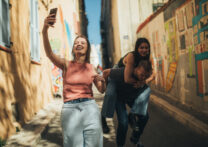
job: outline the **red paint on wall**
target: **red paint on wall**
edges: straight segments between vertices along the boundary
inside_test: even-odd
[[[202,61],[197,61],[197,65],[198,79],[198,83],[199,87],[198,85],[199,90],[198,88],[199,93],[203,93],[203,81],[202,68]]]

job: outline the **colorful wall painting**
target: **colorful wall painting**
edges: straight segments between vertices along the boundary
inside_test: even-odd
[[[173,85],[174,80],[176,72],[177,67],[177,63],[176,62],[172,62],[171,64],[170,62],[168,73],[166,79],[166,87],[165,91],[168,92],[170,91]]]
[[[58,95],[61,96],[62,94],[63,85],[62,82],[63,84],[62,77],[62,73],[61,69],[60,69],[56,66],[53,64],[52,65],[52,79],[53,87],[54,95]],[[55,38],[50,40],[50,44],[52,49],[55,54],[60,55],[61,53],[61,46],[62,44],[60,39]]]
[[[202,97],[207,94],[206,88],[208,84],[206,79],[204,75],[203,74],[207,72],[202,71],[207,68],[204,67],[204,66],[207,61],[206,61],[208,58],[208,35],[208,9],[207,11],[208,6],[208,2],[207,0],[203,0],[199,1],[195,0],[196,8],[196,14],[199,14],[193,18],[193,29],[195,30],[194,33],[194,40],[195,56],[196,72],[197,90],[198,95]]]

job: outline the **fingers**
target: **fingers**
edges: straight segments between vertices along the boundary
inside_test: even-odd
[[[50,14],[52,15],[49,15],[45,18],[44,25],[50,27],[48,26],[53,27],[54,27],[54,25],[56,22],[56,18],[52,16],[54,16],[54,14]]]
[[[101,76],[97,74],[95,75],[93,75],[92,78],[96,81],[100,81],[105,82],[105,79]]]

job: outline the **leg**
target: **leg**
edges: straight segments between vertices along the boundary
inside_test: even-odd
[[[130,139],[132,143],[133,141],[134,144],[138,144],[139,142],[140,136],[141,136],[148,121],[149,117],[148,112],[145,116],[143,115],[137,115],[138,119],[136,123],[137,123],[138,129],[134,129],[133,131]]]
[[[81,118],[79,114],[79,110],[76,109],[76,107],[67,107],[74,104],[64,104],[62,109],[61,116],[62,131],[63,135],[63,146],[66,147],[70,146],[71,147],[83,147],[83,136],[82,129]]]
[[[84,147],[103,147],[103,137],[101,125],[101,118],[100,111],[95,101],[93,101],[95,102],[89,105],[89,104],[85,106],[83,111],[84,115],[84,120],[82,120],[84,124],[84,129],[83,133],[84,141]]]
[[[110,131],[110,130],[107,124],[106,118],[103,116],[101,116],[102,124],[103,133],[109,133]]]
[[[142,88],[138,94],[137,98],[135,100],[130,113],[129,116],[129,120],[130,126],[131,126],[133,130],[131,138],[130,138],[132,142],[136,144],[137,143],[139,142],[139,139],[141,135],[142,134],[145,127],[149,118],[149,116],[147,112],[148,105],[150,93],[151,91],[149,87],[148,86],[143,88]]]
[[[103,104],[101,112],[102,116],[102,122],[103,132],[105,133],[109,133],[110,130],[108,126],[106,121],[106,117],[112,118],[114,113],[115,108],[116,96],[116,89],[115,85],[116,83],[112,80],[109,78],[107,87],[106,92],[104,98]]]
[[[102,122],[103,132],[105,133],[109,133],[110,130],[108,126],[106,121],[106,117],[111,118],[113,117],[115,108],[116,98],[117,97],[116,90],[116,85],[115,81],[109,78],[108,77],[108,82],[105,94],[103,103],[101,112],[102,116]],[[113,68],[115,68],[118,66],[116,65],[115,64]]]
[[[120,101],[117,101],[116,104],[116,108],[118,123],[117,133],[116,136],[117,145],[120,146],[124,146],[127,132],[128,128],[128,116],[126,108],[125,103]]]
[[[117,95],[116,92],[116,82],[113,80],[109,78],[108,79],[108,83],[107,85],[105,94],[102,108],[101,113],[103,117],[107,117],[112,118],[114,113],[116,100]],[[115,66],[114,68],[116,68]]]
[[[140,115],[144,115],[144,117],[147,113],[148,104],[151,91],[149,87],[147,86],[145,86],[145,87],[141,89],[138,93],[138,95],[134,102],[133,107],[132,105],[131,113],[137,114]]]

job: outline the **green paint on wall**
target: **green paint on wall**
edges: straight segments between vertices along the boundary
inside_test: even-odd
[[[193,46],[189,47],[189,75],[192,76],[193,76],[192,62],[193,58],[192,54],[193,48]]]

